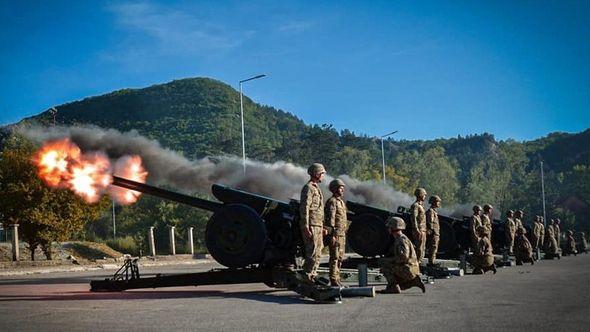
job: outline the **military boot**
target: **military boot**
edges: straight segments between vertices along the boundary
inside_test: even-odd
[[[384,289],[378,292],[384,294],[397,294],[401,293],[400,287],[396,284],[388,284],[385,289]]]
[[[334,278],[330,278],[330,286],[337,287],[342,287],[342,284],[339,279]]]
[[[472,274],[476,275],[477,273],[477,275],[482,274],[484,273],[482,269],[480,268],[474,268],[472,272]]]
[[[421,289],[424,294],[425,292],[425,286],[420,276],[418,276],[412,281],[412,285],[417,287]]]

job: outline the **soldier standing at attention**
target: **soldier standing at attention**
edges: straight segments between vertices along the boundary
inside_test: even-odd
[[[551,223],[552,224],[548,226],[546,230],[545,247],[545,249],[546,257],[551,258],[555,257],[555,256],[559,258],[559,252],[556,239],[555,238],[555,231],[554,224],[555,222],[552,218]]]
[[[487,228],[488,232],[488,237],[491,243],[492,239],[492,229],[493,211],[493,207],[489,204],[485,204],[483,208],[483,214],[481,220],[482,225]]]
[[[339,179],[335,179],[329,183],[329,189],[333,195],[326,203],[325,212],[325,227],[330,230],[331,240],[329,243],[329,275],[331,286],[342,286],[340,279],[340,268],[345,252],[345,237],[348,225],[347,222],[347,210],[343,195],[345,189],[345,185],[343,181]]]
[[[559,218],[557,218],[556,220],[555,218],[554,228],[555,238],[557,242],[557,247],[560,248],[561,248],[561,233],[560,224],[561,222]]]
[[[475,205],[474,207],[473,205],[473,214],[470,220],[469,228],[471,241],[472,241],[472,250],[475,251],[476,249],[477,243],[479,238],[477,234],[477,227],[481,226],[482,225],[480,217],[481,210],[482,210],[480,206],[479,205]]]
[[[539,217],[539,245],[538,243],[539,248],[543,248],[544,246],[545,233],[544,218],[540,216]]]
[[[514,213],[512,210],[508,210],[506,214],[507,220],[506,218],[505,225],[506,244],[508,251],[509,254],[513,254],[514,241],[516,233],[516,227],[513,218]]]
[[[321,251],[323,248],[323,237],[324,209],[323,196],[319,184],[323,179],[326,172],[324,166],[318,163],[314,163],[308,168],[308,172],[310,179],[302,189],[301,193],[300,208],[300,219],[299,221],[305,248],[305,261],[303,266],[303,270],[310,281],[314,281],[317,275],[317,269],[320,263]]]
[[[439,196],[435,195],[429,198],[429,202],[430,206],[426,213],[426,222],[427,234],[426,245],[428,252],[428,263],[431,267],[435,264],[436,256],[438,249],[440,234],[440,227],[437,210],[435,210],[441,206],[441,200]]]
[[[416,247],[416,252],[418,259],[418,263],[421,263],[425,255],[426,231],[426,217],[425,210],[423,204],[427,194],[425,189],[421,188],[416,188],[415,193],[416,201],[411,205],[410,210],[410,221],[413,239]]]
[[[516,265],[523,265],[523,262],[529,262],[534,266],[533,251],[532,253],[533,248],[530,242],[525,235],[526,233],[526,229],[522,227],[517,230],[517,235],[515,239],[515,251]]]
[[[473,274],[483,274],[488,271],[492,270],[494,274],[497,272],[494,260],[493,251],[491,242],[489,238],[488,228],[482,225],[479,225],[476,230],[478,238],[476,249],[474,253],[472,261],[473,269]]]
[[[579,244],[577,249],[581,254],[582,252],[586,253],[588,249],[587,243],[584,232],[579,232],[577,233],[579,240]]]
[[[515,221],[515,225],[516,229],[523,227],[524,227],[522,220],[524,216],[524,212],[522,210],[518,210],[517,212],[516,210],[514,221]]]
[[[400,217],[390,217],[386,222],[390,234],[394,239],[394,243],[388,250],[384,258],[380,259],[381,271],[386,278],[388,283],[386,288],[380,293],[398,293],[402,290],[414,287],[418,287],[425,293],[425,287],[421,279],[417,255],[414,247],[410,240],[402,232],[405,228],[405,222]]]
[[[541,229],[541,217],[539,216],[535,216],[532,229],[532,244],[533,250],[537,250],[537,247],[538,249],[540,245]]]

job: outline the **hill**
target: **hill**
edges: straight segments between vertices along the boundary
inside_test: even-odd
[[[386,177],[396,188],[411,193],[416,186],[425,186],[431,193],[441,195],[445,205],[465,203],[493,203],[501,212],[509,208],[527,210],[529,221],[532,214],[541,214],[541,193],[539,161],[544,160],[545,179],[549,217],[559,217],[566,221],[567,226],[589,229],[590,211],[590,129],[577,134],[555,133],[533,141],[496,140],[493,135],[487,133],[462,137],[432,140],[400,141],[388,140],[385,145]],[[79,124],[90,124],[127,131],[133,129],[146,136],[158,140],[164,146],[181,152],[190,159],[214,155],[241,155],[239,109],[239,93],[226,83],[206,78],[189,78],[139,89],[126,89],[58,106],[57,122],[64,125]],[[247,153],[250,158],[270,162],[283,160],[305,165],[315,161],[324,162],[331,174],[347,174],[360,179],[381,179],[381,157],[380,142],[375,138],[356,134],[348,130],[337,132],[330,124],[308,125],[292,114],[275,108],[254,103],[247,96],[244,100],[247,147]],[[47,111],[22,121],[52,124],[52,116]]]

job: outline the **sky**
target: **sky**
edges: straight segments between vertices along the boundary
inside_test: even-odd
[[[578,132],[590,127],[590,1],[219,1],[20,1],[0,0],[0,124],[12,123],[60,104],[125,88],[139,88],[187,77],[209,77],[220,80],[237,88],[239,80],[263,73],[268,77],[244,83],[244,93],[257,102],[290,112],[310,124],[333,124],[336,129],[349,129],[358,134],[379,136],[398,129],[395,139],[429,139],[487,132],[501,139],[532,140],[556,131]]]

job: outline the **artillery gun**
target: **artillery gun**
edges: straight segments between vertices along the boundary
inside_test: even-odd
[[[298,224],[298,216],[299,202],[294,200],[288,203],[259,195],[216,184],[212,185],[212,193],[220,202],[211,201],[175,192],[114,176],[112,185],[196,207],[213,213],[206,227],[205,238],[206,247],[215,260],[230,269],[218,269],[206,272],[172,275],[160,275],[146,278],[140,277],[136,259],[127,259],[124,266],[111,278],[103,280],[95,280],[91,282],[91,291],[120,291],[128,289],[199,285],[232,284],[262,282],[271,287],[287,288],[313,299],[323,301],[333,301],[345,296],[375,296],[374,287],[333,288],[321,283],[309,284],[300,274],[293,270],[297,257],[302,256],[302,241]]]

